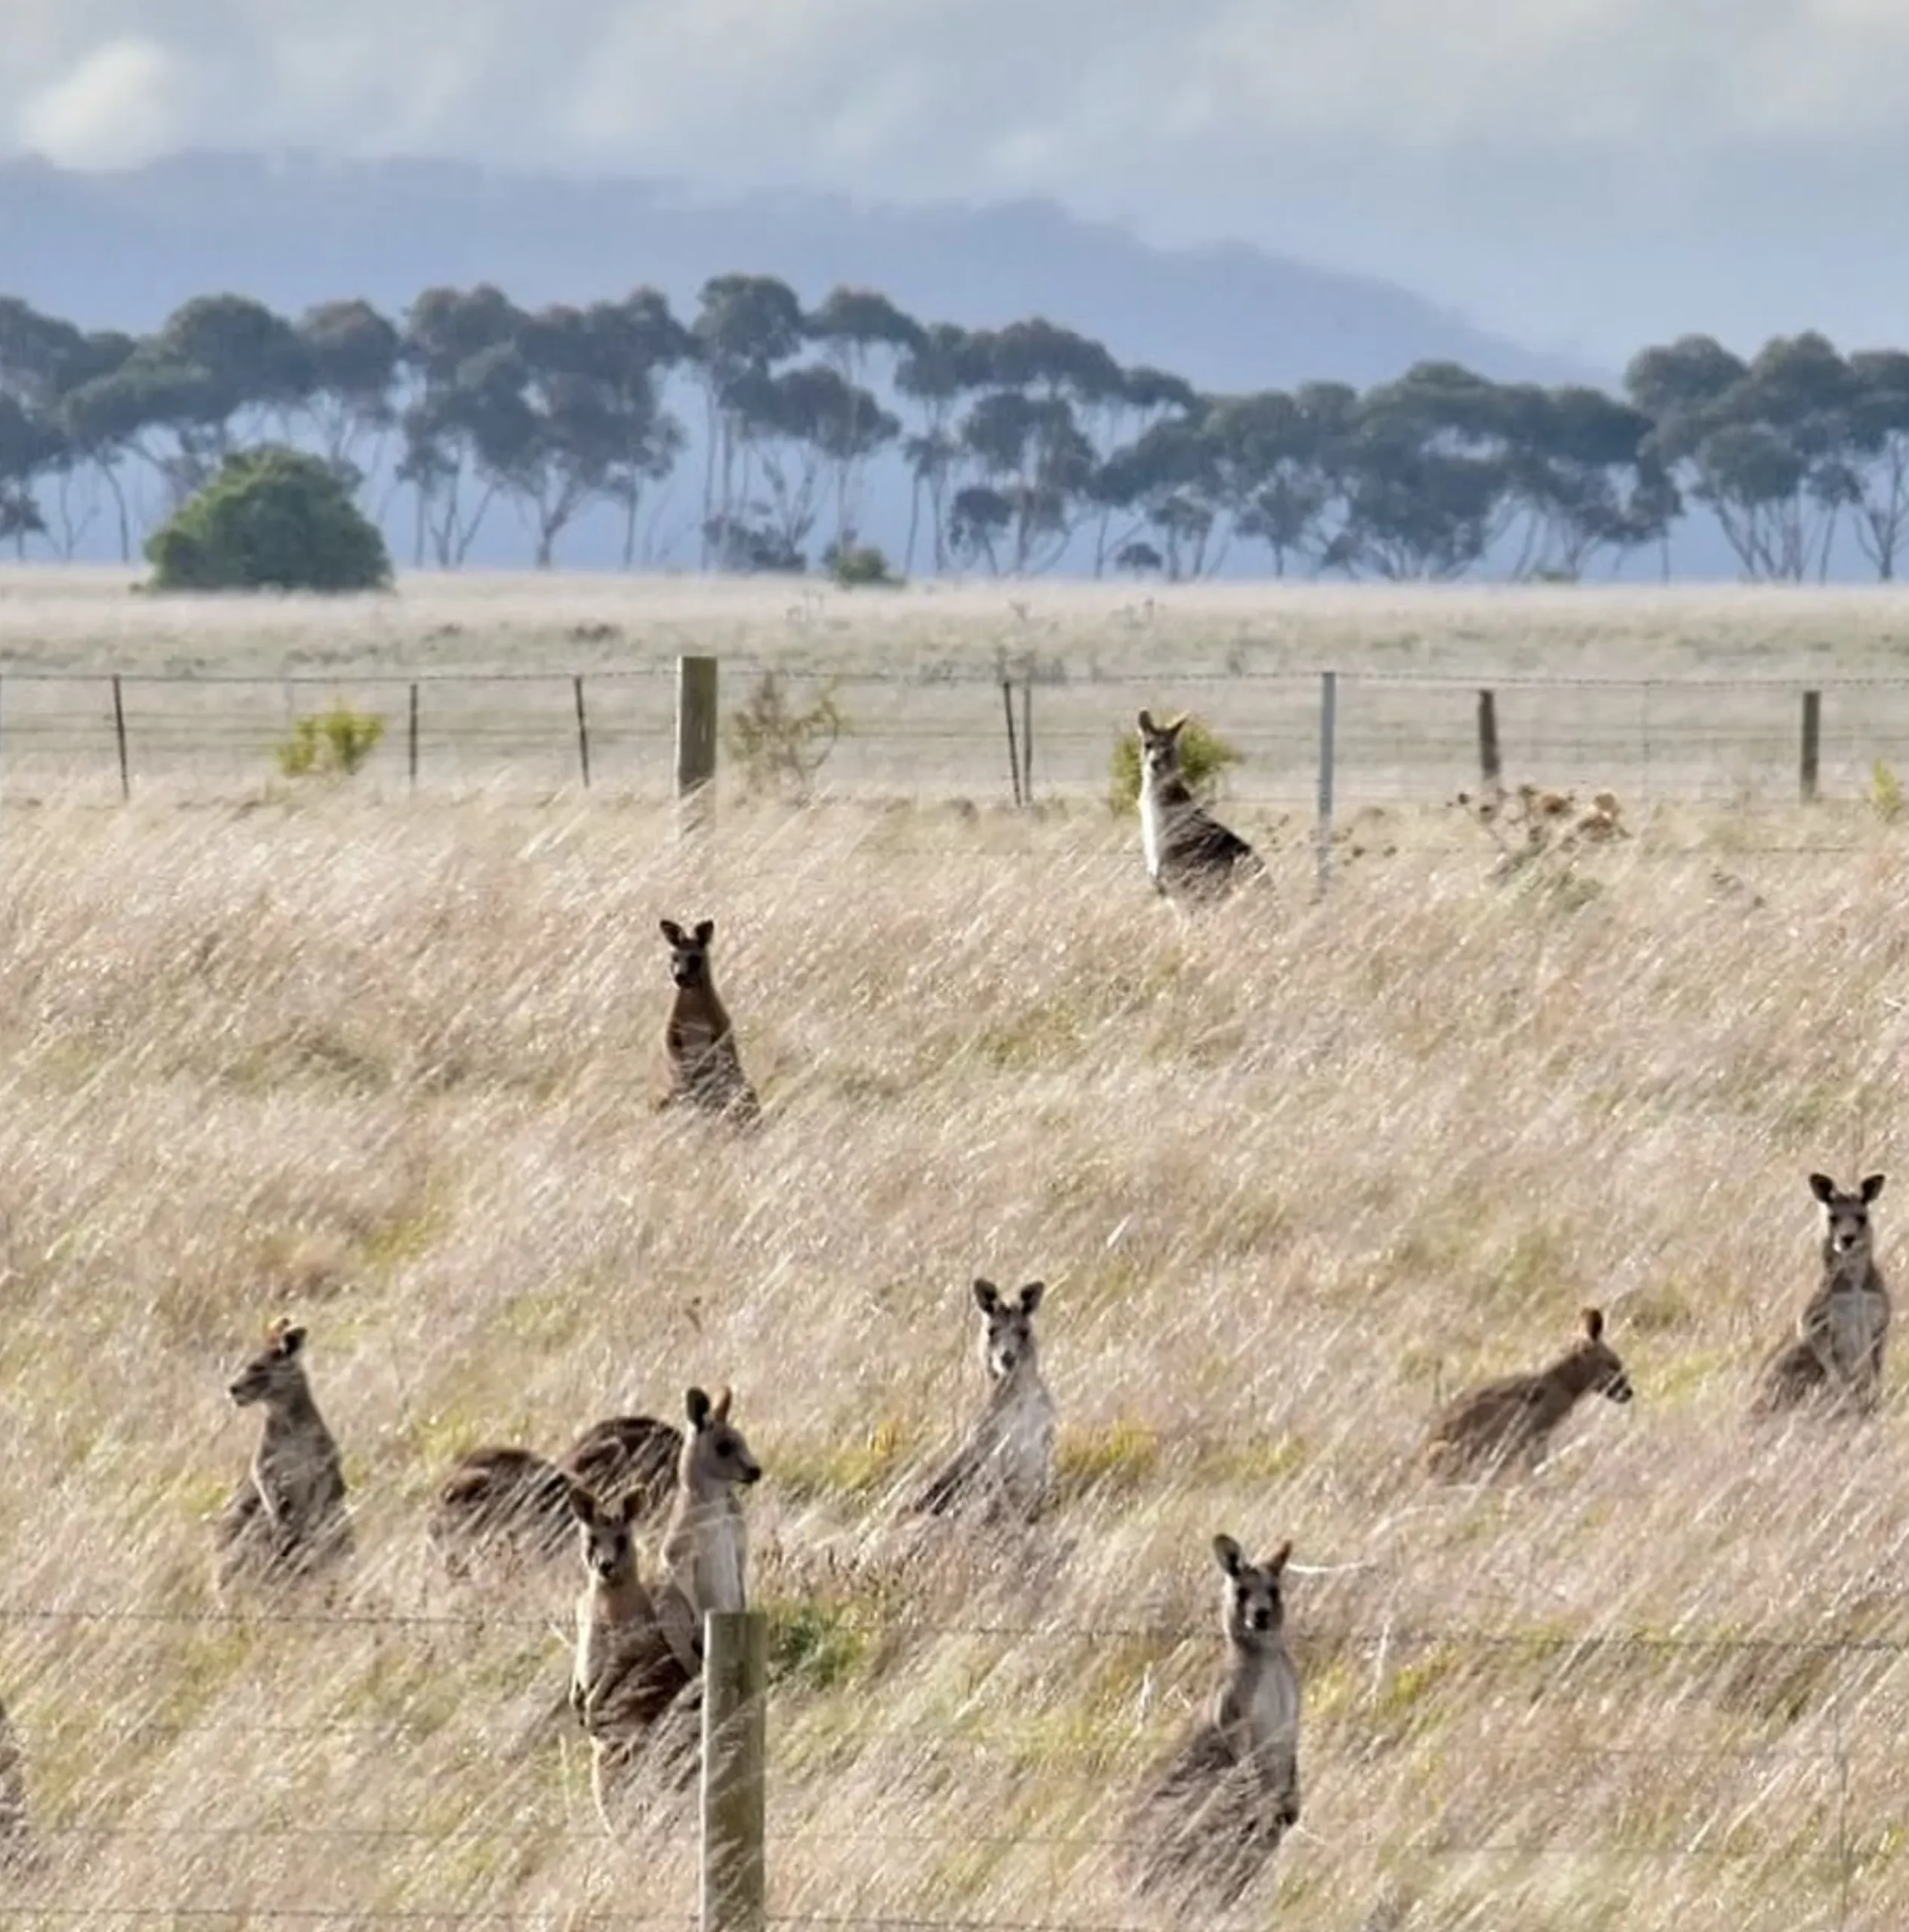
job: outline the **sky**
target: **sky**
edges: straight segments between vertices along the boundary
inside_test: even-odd
[[[662,175],[712,190],[810,186],[888,201],[1045,197],[1169,244],[1230,239],[1397,281],[1506,335],[1618,366],[1638,344],[1700,329],[1751,349],[1770,334],[1818,326],[1846,349],[1909,338],[1909,0],[5,0],[0,44],[0,147],[81,168],[127,167],[183,147],[295,148],[344,155],[435,155],[579,171]]]

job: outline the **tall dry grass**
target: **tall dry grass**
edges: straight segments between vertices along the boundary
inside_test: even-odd
[[[678,1805],[624,1844],[601,1838],[563,1694],[570,1576],[447,1593],[421,1546],[433,1474],[481,1438],[555,1447],[613,1408],[675,1414],[687,1383],[727,1382],[768,1476],[750,1499],[755,1594],[773,1617],[770,1889],[778,1918],[1117,1926],[1168,1922],[1129,1900],[1118,1857],[1127,1800],[1199,1706],[1219,1664],[1212,1533],[1297,1545],[1289,1608],[1305,1683],[1305,1818],[1240,1921],[1317,1928],[1895,1927],[1909,1912],[1901,1783],[1909,1438],[1898,1395],[1871,1427],[1752,1430],[1748,1380],[1811,1284],[1816,1223],[1804,1173],[1892,1171],[1878,1212],[1883,1260],[1902,1252],[1897,1160],[1909,854],[1882,827],[1837,857],[1671,851],[1650,836],[1496,884],[1483,838],[1352,863],[1316,904],[1304,844],[1274,844],[1274,890],[1189,921],[1151,899],[1130,826],[855,809],[724,815],[705,848],[637,808],[359,804],[346,795],[287,808],[17,812],[0,835],[0,1354],[11,1441],[0,1465],[0,1690],[22,1738],[47,1863],[14,1894],[26,1923],[271,1923],[275,1909],[358,1924],[680,1917],[694,1909],[693,1821]],[[360,1555],[339,1601],[215,1615],[204,1520],[245,1463],[254,1427],[222,1391],[262,1321],[285,1309],[309,1322],[312,1382],[347,1457]],[[891,1506],[979,1396],[967,1284],[1047,1278],[1044,1361],[1062,1414],[1062,1503],[1031,1549],[922,1538]],[[1407,1464],[1434,1403],[1465,1379],[1545,1361],[1600,1303],[1639,1399],[1586,1407],[1545,1472],[1486,1492],[1426,1491]],[[667,915],[717,918],[716,968],[769,1117],[755,1137],[653,1114]]]

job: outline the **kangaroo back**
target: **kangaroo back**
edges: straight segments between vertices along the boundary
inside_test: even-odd
[[[562,1555],[572,1540],[570,1483],[562,1471],[533,1451],[493,1444],[472,1450],[458,1459],[438,1487],[427,1524],[428,1538],[453,1577],[468,1577],[472,1558],[481,1558],[487,1570],[539,1564]]]
[[[558,1465],[571,1479],[598,1495],[617,1496],[637,1493],[640,1521],[664,1517],[675,1494],[677,1468],[684,1441],[682,1432],[659,1419],[642,1414],[610,1416],[592,1424],[564,1453]]]

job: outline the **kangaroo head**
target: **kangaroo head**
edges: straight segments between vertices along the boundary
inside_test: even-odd
[[[740,1431],[729,1419],[733,1392],[724,1386],[713,1401],[702,1389],[693,1386],[687,1392],[685,1407],[690,1426],[679,1460],[679,1487],[706,1491],[717,1486],[755,1484],[763,1473]]]
[[[1178,772],[1180,764],[1179,737],[1188,720],[1183,716],[1163,724],[1156,723],[1149,710],[1142,709],[1137,717],[1143,774],[1148,777],[1168,777]]]
[[[303,1372],[300,1357],[307,1333],[304,1327],[281,1318],[269,1326],[265,1346],[247,1361],[228,1387],[229,1395],[235,1405],[244,1406],[262,1402],[269,1403],[303,1383]]]
[[[1862,1179],[1855,1191],[1840,1191],[1829,1175],[1815,1172],[1808,1177],[1811,1192],[1823,1208],[1824,1214],[1824,1258],[1826,1263],[1864,1267],[1871,1258],[1872,1236],[1869,1207],[1882,1190],[1885,1176],[1874,1173]]]
[[[709,977],[709,949],[715,928],[713,920],[706,919],[698,922],[692,932],[687,934],[677,921],[666,918],[659,922],[670,950],[670,968],[673,983],[681,989],[707,984]]]
[[[982,1320],[982,1350],[988,1375],[999,1383],[1024,1364],[1031,1365],[1037,1360],[1038,1350],[1033,1319],[1046,1293],[1044,1281],[1035,1281],[1024,1286],[1015,1300],[1004,1299],[994,1284],[982,1278],[974,1280],[971,1292]]]
[[[1291,1541],[1283,1543],[1263,1564],[1249,1562],[1240,1543],[1222,1533],[1214,1537],[1212,1547],[1225,1580],[1222,1611],[1223,1627],[1230,1641],[1250,1646],[1279,1633],[1284,1617],[1280,1577],[1291,1554]]]
[[[569,1509],[579,1527],[580,1552],[586,1572],[594,1579],[610,1585],[627,1581],[634,1573],[635,1545],[632,1525],[644,1500],[640,1489],[627,1491],[617,1503],[605,1507],[590,1490],[572,1483],[567,1491]]]
[[[1618,1356],[1604,1340],[1604,1318],[1600,1309],[1590,1306],[1582,1311],[1583,1337],[1572,1352],[1572,1360],[1578,1364],[1588,1392],[1600,1393],[1620,1404],[1632,1401],[1634,1392]]]

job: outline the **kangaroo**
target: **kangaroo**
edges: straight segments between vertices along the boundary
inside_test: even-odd
[[[758,1481],[762,1472],[740,1432],[730,1421],[731,1391],[724,1387],[713,1401],[700,1387],[690,1388],[684,1404],[690,1428],[678,1460],[675,1495],[661,1548],[665,1578],[657,1607],[670,1644],[687,1669],[701,1670],[704,1617],[707,1611],[739,1611],[746,1608],[746,1534],[738,1488]]]
[[[1876,1173],[1863,1178],[1853,1192],[1842,1192],[1828,1175],[1814,1172],[1807,1183],[1824,1214],[1821,1284],[1797,1318],[1796,1336],[1766,1359],[1754,1409],[1759,1414],[1774,1414],[1815,1400],[1868,1414],[1880,1399],[1885,1346],[1892,1312],[1891,1295],[1874,1259],[1870,1206],[1881,1192],[1886,1177]]]
[[[678,1657],[659,1620],[656,1604],[639,1575],[632,1526],[643,1506],[641,1492],[632,1490],[607,1508],[591,1491],[573,1483],[567,1491],[567,1507],[578,1527],[586,1583],[576,1603],[576,1638],[568,1700],[592,1744],[593,1795],[606,1829],[614,1829],[622,1799],[653,1746],[669,1745],[672,1755],[689,1741],[678,1700],[696,1676]],[[679,1774],[694,1761],[687,1752]]]
[[[1227,1669],[1210,1706],[1210,1715],[1156,1776],[1143,1795],[1135,1841],[1145,1847],[1136,1888],[1145,1894],[1170,1881],[1205,1894],[1211,1905],[1223,1908],[1237,1901],[1301,1814],[1298,1741],[1301,1708],[1301,1682],[1285,1641],[1282,1578],[1293,1546],[1283,1542],[1263,1564],[1251,1564],[1234,1538],[1219,1534],[1212,1544],[1224,1578],[1222,1623],[1228,1653]]]
[[[715,987],[710,967],[710,944],[715,928],[713,920],[702,920],[689,934],[675,920],[662,919],[659,925],[670,949],[671,973],[675,990],[666,1026],[663,1043],[672,1078],[669,1090],[658,1103],[659,1109],[686,1103],[725,1115],[742,1124],[754,1123],[760,1116],[760,1101],[742,1071],[730,1017]]]
[[[631,1494],[638,1497],[639,1521],[665,1515],[675,1491],[676,1469],[685,1440],[681,1431],[654,1417],[638,1414],[610,1416],[593,1424],[559,1457],[558,1466],[567,1476],[599,1496]]]
[[[1164,724],[1157,724],[1148,709],[1138,713],[1142,768],[1140,807],[1143,850],[1148,874],[1158,894],[1188,900],[1210,900],[1225,894],[1242,875],[1263,872],[1263,863],[1249,843],[1216,820],[1196,801],[1182,770],[1179,740],[1187,721],[1184,716]]]
[[[302,1358],[307,1330],[282,1318],[270,1326],[265,1346],[248,1361],[229,1386],[228,1394],[235,1406],[263,1405],[265,1423],[247,1474],[230,1497],[215,1526],[221,1589],[247,1574],[272,1579],[308,1574],[351,1552],[353,1540],[346,1509],[346,1487],[337,1446],[312,1395]]]
[[[438,1488],[427,1527],[427,1537],[453,1579],[468,1580],[469,1556],[478,1549],[509,1564],[536,1564],[556,1558],[570,1545],[573,1524],[570,1480],[566,1472],[531,1450],[493,1444],[474,1449],[458,1459]]]
[[[1551,1435],[1582,1396],[1595,1392],[1621,1404],[1631,1401],[1634,1392],[1619,1358],[1603,1339],[1604,1319],[1600,1309],[1588,1307],[1582,1313],[1583,1338],[1550,1367],[1536,1374],[1511,1376],[1484,1384],[1457,1398],[1437,1417],[1422,1454],[1428,1472],[1442,1478],[1495,1475],[1517,1460],[1533,1467],[1542,1460]]]
[[[1047,1292],[1044,1281],[1028,1283],[1014,1300],[1005,1300],[991,1281],[977,1278],[972,1284],[973,1299],[981,1316],[981,1349],[991,1386],[982,1411],[961,1450],[930,1481],[910,1504],[910,1513],[945,1514],[979,1500],[991,1518],[1007,1509],[1031,1521],[1043,1511],[1051,1494],[1056,1421],[1055,1404],[1042,1377],[1034,1319]]]
[[[23,1757],[4,1703],[0,1703],[0,1871],[26,1861],[29,1841],[26,1792]]]

